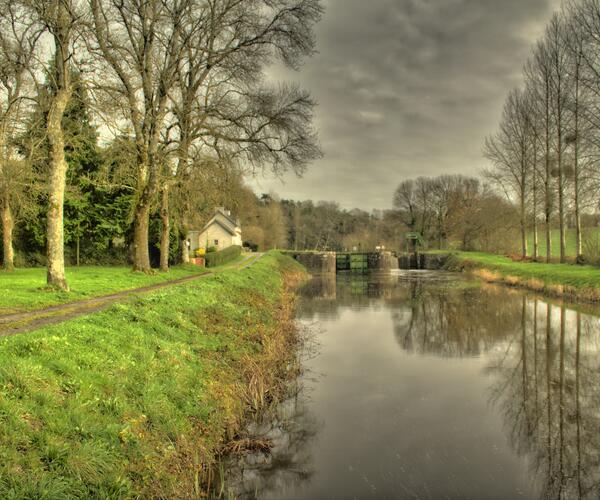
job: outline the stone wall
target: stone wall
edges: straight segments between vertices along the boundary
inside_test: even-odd
[[[368,253],[368,269],[375,271],[388,271],[399,268],[398,258],[390,252],[379,252],[375,253]]]
[[[429,253],[421,253],[417,254],[403,254],[398,258],[400,269],[413,270],[417,269],[420,270],[439,270],[444,268],[448,259],[451,254]]]
[[[336,252],[306,253],[298,252],[289,254],[305,267],[310,273],[323,274],[336,273]]]

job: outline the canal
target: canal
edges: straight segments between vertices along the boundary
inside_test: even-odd
[[[271,453],[255,452],[230,460],[224,488],[229,495],[240,498],[304,499],[335,498],[411,498],[418,499],[459,498],[488,499],[597,498],[600,491],[600,321],[595,315],[508,288],[469,281],[459,275],[436,272],[400,272],[390,275],[343,275],[315,278],[302,289],[298,320],[309,333],[303,353],[304,372],[290,398],[269,415],[247,427],[252,438],[268,440],[273,446]]]

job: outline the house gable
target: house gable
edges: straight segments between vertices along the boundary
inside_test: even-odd
[[[242,232],[237,221],[222,209],[218,209],[206,225],[199,231],[190,231],[188,235],[191,250],[194,251],[199,248],[215,246],[221,249],[234,245],[242,246]]]

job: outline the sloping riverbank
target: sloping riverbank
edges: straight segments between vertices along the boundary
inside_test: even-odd
[[[507,257],[491,254],[472,252],[454,252],[448,258],[445,265],[446,269],[454,271],[468,271],[487,282],[494,283],[501,283],[534,291],[553,297],[563,298],[574,301],[591,302],[600,302],[600,268],[592,266],[584,266],[572,264],[551,264],[523,261],[514,261]]]
[[[244,446],[231,442],[246,414],[274,400],[293,367],[295,334],[293,319],[293,298],[288,289],[304,277],[304,271],[291,259],[275,253],[267,255],[247,269],[226,271],[203,281],[183,284],[115,305],[105,311],[0,341],[0,498],[175,497],[200,496],[210,478],[210,467],[227,442],[230,446]]]

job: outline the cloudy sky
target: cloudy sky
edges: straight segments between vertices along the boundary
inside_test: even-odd
[[[560,0],[324,0],[326,12],[317,30],[319,54],[306,62],[300,72],[281,76],[298,82],[310,91],[319,104],[316,114],[316,123],[325,157],[311,166],[302,179],[289,174],[281,180],[259,178],[253,183],[258,192],[276,191],[282,198],[338,201],[345,208],[389,208],[395,186],[404,179],[417,176],[450,173],[477,174],[485,164],[481,153],[484,137],[497,127],[503,102],[508,90],[520,82],[522,67],[532,47]]]

